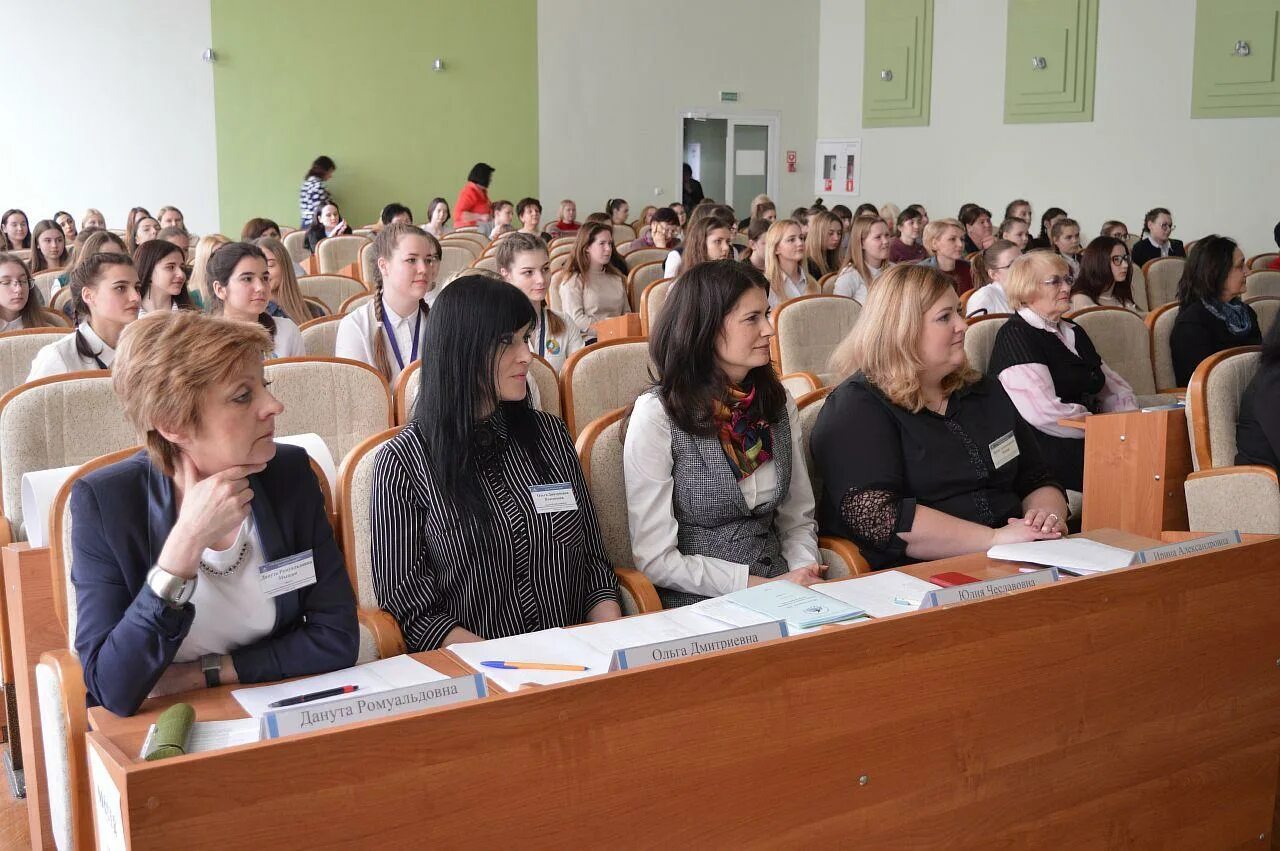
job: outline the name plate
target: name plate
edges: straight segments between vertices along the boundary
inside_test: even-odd
[[[449,679],[420,684],[364,695],[355,694],[349,697],[312,706],[291,707],[266,713],[262,717],[261,739],[272,739],[293,734],[325,729],[365,720],[383,718],[451,704],[488,696],[483,675],[476,673]]]
[[[1234,545],[1242,543],[1241,533],[1237,530],[1214,534],[1164,546],[1138,551],[1135,555],[1134,564],[1146,564],[1183,556],[1197,554],[1210,550]]]
[[[686,658],[718,651],[754,645],[770,640],[787,637],[787,628],[784,621],[778,620],[689,637],[616,650],[611,659],[610,670],[627,670],[666,661]]]
[[[1016,591],[1053,584],[1059,580],[1058,570],[1055,566],[1040,570],[930,591],[921,599],[920,610],[953,603],[995,598]]]

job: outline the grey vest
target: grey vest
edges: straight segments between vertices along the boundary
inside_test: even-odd
[[[699,555],[749,565],[751,575],[771,577],[780,575],[788,570],[773,523],[775,511],[788,494],[792,463],[790,423],[784,409],[781,417],[772,423],[773,461],[776,466],[777,484],[771,497],[752,509],[747,506],[730,463],[717,437],[692,436],[671,424],[671,443],[673,467],[673,512],[678,524],[678,548],[684,555]],[[706,597],[669,589],[657,588],[665,608],[692,604]]]

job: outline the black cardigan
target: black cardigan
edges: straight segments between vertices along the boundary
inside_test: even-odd
[[[1159,250],[1144,236],[1132,246],[1131,251],[1132,264],[1140,268],[1147,262],[1162,256]],[[1183,241],[1170,238],[1170,253],[1166,256],[1175,257],[1186,257]]]
[[[1235,347],[1261,344],[1261,334],[1256,314],[1250,305],[1245,305],[1250,317],[1250,329],[1242,335],[1234,335],[1228,329],[1225,322],[1212,315],[1202,301],[1195,301],[1180,308],[1172,330],[1170,342],[1176,383],[1178,387],[1186,387],[1195,369],[1203,360],[1220,351]]]

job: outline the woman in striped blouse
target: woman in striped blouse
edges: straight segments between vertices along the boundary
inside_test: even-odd
[[[611,620],[620,616],[615,577],[606,556],[597,519],[569,433],[560,419],[533,409],[526,400],[530,334],[537,317],[528,297],[512,285],[475,274],[453,281],[435,301],[424,330],[424,352],[451,352],[450,357],[423,357],[422,388],[414,418],[377,456],[371,504],[373,582],[379,605],[397,618],[410,652],[591,621]]]

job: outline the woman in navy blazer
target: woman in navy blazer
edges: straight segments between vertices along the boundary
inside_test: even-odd
[[[114,386],[132,423],[146,435],[147,450],[77,480],[72,492],[72,580],[76,594],[76,649],[83,667],[88,699],[120,715],[133,714],[147,697],[235,682],[261,682],[331,671],[355,664],[359,641],[354,595],[324,509],[322,495],[303,450],[274,444],[274,417],[283,409],[266,388],[261,360],[272,344],[261,326],[184,312],[149,314],[122,342],[113,373]],[[267,581],[279,572],[261,570],[279,559],[309,554],[315,578],[305,584]]]

